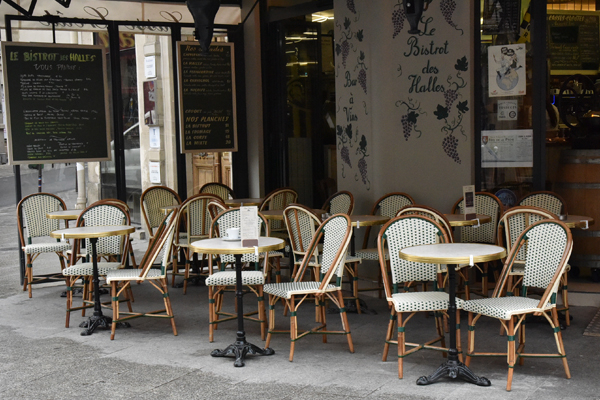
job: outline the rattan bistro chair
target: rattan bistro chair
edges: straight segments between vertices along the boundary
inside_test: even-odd
[[[563,198],[556,193],[549,191],[536,191],[528,194],[519,200],[518,205],[521,206],[534,206],[551,212],[557,215],[564,214],[568,214],[567,206]]]
[[[66,279],[67,290],[66,311],[66,319],[65,326],[69,328],[70,313],[82,309],[82,315],[85,315],[85,309],[94,307],[91,295],[90,285],[92,284],[93,262],[77,263],[81,240],[74,240],[71,265],[62,271]],[[98,276],[105,276],[111,270],[125,268],[127,253],[129,246],[129,235],[98,238],[96,247],[97,255],[100,259],[98,263]],[[80,215],[75,226],[107,226],[130,225],[129,215],[125,209],[118,205],[99,201],[87,207]],[[81,277],[84,281],[82,306],[73,307],[73,291],[76,283]],[[85,253],[88,258],[92,256],[92,247],[89,239],[85,239]]]
[[[289,360],[293,361],[295,345],[297,340],[309,334],[321,334],[325,343],[327,334],[341,334],[346,336],[350,351],[354,351],[350,330],[341,290],[341,284],[345,260],[351,237],[351,222],[349,216],[342,214],[336,214],[325,221],[319,226],[310,244],[306,250],[306,255],[293,282],[273,283],[264,285],[264,292],[269,294],[269,329],[266,344],[268,348],[273,333],[287,333],[288,331],[275,330],[275,306],[279,299],[284,299],[287,307],[290,311],[290,331],[291,343]],[[320,325],[299,334],[297,320],[297,312],[300,305],[309,297],[317,297],[320,316]],[[339,308],[342,322],[342,331],[327,331],[325,305],[327,298]],[[320,272],[318,280],[310,281],[302,280],[322,237],[323,239],[323,248]],[[335,274],[337,279],[332,279]]]
[[[45,213],[67,209],[64,201],[54,194],[46,193],[35,193],[25,197],[17,204],[17,220],[19,233],[22,249],[26,256],[26,266],[25,277],[23,285],[23,291],[27,291],[30,299],[32,296],[32,284],[47,281],[65,280],[60,271],[51,275],[33,276],[33,262],[41,253],[56,253],[59,257],[61,272],[65,267],[65,256],[63,252],[70,250],[72,246],[67,242],[63,242],[56,240],[40,242],[38,238],[49,238],[50,232],[59,229],[59,219],[48,219]]]
[[[391,218],[395,217],[398,211],[406,206],[414,204],[413,198],[409,194],[398,192],[388,193],[376,201],[371,211],[370,215],[379,215]],[[371,226],[366,227],[362,249],[356,252],[355,256],[363,260],[379,261],[379,256],[376,245],[369,247],[370,241]],[[383,287],[381,273],[379,270],[379,283],[377,287],[360,289],[360,291],[365,291],[378,290],[380,299],[382,297]]]
[[[436,284],[440,268],[438,264],[428,264],[408,261],[400,259],[398,255],[403,248],[420,245],[442,243],[451,243],[450,238],[444,227],[428,217],[413,214],[400,216],[388,221],[380,230],[377,241],[380,267],[382,271],[386,296],[391,312],[386,337],[382,360],[386,361],[390,344],[396,344],[398,348],[398,377],[403,378],[403,361],[406,356],[424,348],[437,350],[446,351],[442,315],[446,315],[449,304],[449,295],[445,292],[436,290],[420,292],[400,292],[402,286],[406,287],[408,282],[424,281]],[[437,332],[437,337],[423,344],[407,343],[405,339],[406,323],[418,312],[434,312]],[[457,312],[456,331],[460,339],[460,316]],[[457,309],[461,308],[462,299],[456,299]],[[393,340],[395,324],[397,327],[397,340]],[[457,340],[457,348],[460,354],[460,340]],[[406,352],[406,346],[414,347]],[[433,346],[440,341],[441,346]],[[389,265],[385,260],[389,257]],[[405,312],[409,315],[404,319]]]
[[[135,318],[144,317],[163,318],[170,319],[173,335],[177,335],[174,317],[168,292],[167,275],[167,267],[171,260],[172,243],[175,230],[175,212],[171,211],[157,228],[156,234],[150,241],[149,246],[140,264],[140,269],[128,269],[112,270],[107,273],[106,280],[111,286],[112,307],[113,313],[111,332],[111,340],[114,339],[117,324]],[[165,309],[143,313],[133,312],[130,307],[128,312],[120,311],[119,306],[120,302],[119,297],[124,294],[126,301],[130,299],[128,293],[131,289],[131,282],[143,283],[147,281],[162,294]],[[153,264],[160,257],[160,268],[153,268]]]
[[[259,207],[259,211],[272,210],[284,210],[288,205],[297,201],[298,193],[294,190],[290,188],[281,188],[273,191],[267,195]],[[284,239],[288,239],[286,228],[284,225],[283,221],[274,220],[270,220],[269,223],[270,236],[279,237]]]
[[[524,230],[516,241],[507,258],[498,283],[491,297],[465,301],[462,309],[469,312],[468,350],[465,363],[469,365],[472,356],[500,356],[507,357],[508,367],[508,374],[506,390],[511,391],[514,368],[517,361],[522,365],[525,357],[561,358],[567,379],[571,376],[567,362],[555,302],[561,276],[565,273],[565,269],[572,249],[572,237],[569,228],[559,220],[543,220],[531,225]],[[525,353],[525,317],[536,314],[541,315],[551,324],[558,352],[549,354]],[[506,353],[475,352],[475,324],[482,315],[500,320],[507,333],[508,344]],[[520,296],[501,297],[502,291],[507,282],[510,271],[525,245],[525,265]],[[529,288],[537,288],[543,290],[542,299],[527,297]],[[520,341],[517,349],[516,339]]]
[[[166,213],[160,207],[171,206],[176,206],[181,204],[181,199],[175,191],[165,186],[151,186],[142,193],[140,200],[142,213],[148,232],[150,238],[152,238],[154,234],[154,229],[160,226]]]
[[[199,256],[204,260],[204,255],[198,255],[189,250],[191,243],[200,239],[208,238],[210,234],[212,219],[208,206],[211,201],[220,200],[218,196],[210,194],[197,194],[186,199],[181,205],[178,210],[174,245],[172,283],[174,285],[175,276],[184,275],[183,288],[183,293],[187,294],[187,284],[190,279],[198,277],[202,275],[207,276],[207,273],[203,273],[200,267],[196,273],[192,271],[192,263],[196,261]],[[180,274],[177,263],[176,251],[183,250],[185,257],[185,268],[183,273]],[[185,235],[181,234],[180,228],[185,227]]]
[[[350,192],[346,191],[340,191],[333,194],[326,200],[321,208],[331,215],[340,213],[350,215],[352,214],[354,206],[354,200],[353,196]]]
[[[224,201],[230,199],[235,199],[236,197],[234,191],[226,185],[216,182],[207,183],[200,188],[199,193],[204,194],[212,194],[217,196]]]
[[[209,260],[209,275],[205,282],[208,288],[209,304],[209,341],[213,342],[214,331],[222,321],[237,320],[237,314],[222,311],[223,295],[229,289],[233,289],[236,284],[236,270],[225,270],[226,264],[235,264],[235,256],[231,254],[223,254],[219,256],[221,268],[217,271],[213,271],[213,259]],[[264,300],[263,289],[269,256],[268,252],[258,256],[254,253],[242,254],[241,263],[251,263],[255,265],[254,270],[242,270],[242,285],[257,296],[258,302],[258,311],[244,314],[244,318],[261,324],[261,338],[265,339],[267,324]],[[241,224],[240,208],[230,208],[217,215],[212,222],[210,233],[210,238],[226,236],[228,228],[240,228]],[[258,232],[262,232],[262,236],[268,236],[269,231],[267,222],[263,215],[258,212]],[[263,261],[263,269],[259,268],[259,263]],[[259,317],[252,317],[256,313]]]
[[[491,221],[476,227],[472,227],[468,226],[460,228],[460,237],[462,243],[475,243],[496,244],[497,237],[496,236],[499,217],[503,212],[503,205],[499,198],[490,193],[484,192],[475,192],[475,202],[476,214],[491,216]],[[488,290],[488,275],[489,263],[483,263],[483,267],[475,266],[481,270],[482,279],[480,295],[486,297],[489,295]],[[458,214],[464,213],[464,199],[462,197],[453,205],[451,213]],[[466,292],[466,299],[470,298],[469,292]]]

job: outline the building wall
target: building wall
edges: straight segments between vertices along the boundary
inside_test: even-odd
[[[417,203],[428,205],[448,213],[452,205],[462,194],[462,185],[473,184],[473,164],[472,71],[475,66],[472,59],[472,1],[443,0],[432,2],[421,18],[420,34],[408,34],[409,24],[405,17],[401,2],[394,0],[382,0],[375,3],[368,0],[335,0],[336,80],[337,114],[338,190],[350,190],[356,199],[355,214],[368,213],[375,201],[388,192],[405,192],[411,195]],[[456,9],[444,15],[441,7]]]

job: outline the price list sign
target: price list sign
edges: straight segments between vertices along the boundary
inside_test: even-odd
[[[233,43],[213,43],[210,47],[208,52],[202,52],[197,42],[178,42],[178,49],[179,91],[180,95],[180,117],[182,153],[237,151],[237,133],[235,92],[234,51]]]
[[[2,42],[2,55],[7,116],[9,158],[10,164],[35,164],[82,161],[102,161],[110,159],[109,111],[106,84],[106,65],[102,46],[39,44]]]

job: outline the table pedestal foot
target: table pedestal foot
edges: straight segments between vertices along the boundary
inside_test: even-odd
[[[98,328],[110,329],[112,324],[112,318],[103,315],[101,316],[92,316],[88,318],[88,320],[82,322],[79,326],[80,328],[84,328],[85,330],[81,332],[80,336],[87,336],[92,334]],[[117,328],[128,328],[132,326],[127,322],[117,322]]]
[[[453,379],[459,378],[467,382],[475,384],[479,386],[490,386],[491,382],[486,378],[476,376],[464,363],[457,361],[447,361],[440,366],[434,373],[428,376],[422,376],[417,381],[417,385],[427,385],[435,382],[442,377],[447,376]]]
[[[223,350],[216,349],[211,352],[211,357],[219,357],[234,356],[235,358],[234,367],[244,367],[244,360],[247,354],[256,355],[266,355],[264,356],[272,355],[275,353],[273,349],[269,348],[265,348],[263,349],[253,344],[249,343],[245,340],[238,340]]]

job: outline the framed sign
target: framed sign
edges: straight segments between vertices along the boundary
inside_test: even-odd
[[[550,59],[550,65],[551,73],[555,75],[570,75],[578,73],[596,75],[600,66],[600,27],[598,14],[591,12],[574,12],[548,11],[547,20],[547,49]]]
[[[181,149],[182,153],[215,152],[224,152],[237,151],[236,93],[235,88],[234,52],[233,43],[212,43],[208,52],[203,53],[198,42],[178,42],[178,61],[180,105]]]
[[[110,160],[110,135],[106,64],[103,47],[99,46],[1,42],[7,119],[7,138],[10,164],[36,164],[66,162],[103,161]]]

